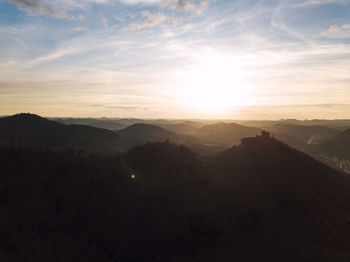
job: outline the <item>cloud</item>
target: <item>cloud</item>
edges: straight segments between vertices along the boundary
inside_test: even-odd
[[[325,32],[322,32],[321,35],[327,35],[325,34],[329,33],[344,32],[349,31],[350,27],[350,24],[345,24],[341,25],[336,24],[332,25],[331,25],[329,29]]]
[[[329,29],[328,28],[328,32],[335,32],[341,30],[341,29],[338,25],[334,24],[336,25],[331,25]]]
[[[167,16],[164,15],[159,13],[155,14],[153,14],[148,11],[142,11],[141,14],[144,18],[145,17],[144,21],[143,21],[139,23],[131,23],[128,28],[129,30],[134,31],[149,27],[154,27],[159,25],[166,21],[167,17]]]
[[[174,10],[185,11],[193,11],[196,9],[196,5],[194,3],[182,0],[165,0],[162,4],[162,5],[170,8]]]
[[[119,22],[124,22],[125,21],[125,17],[124,19],[123,17],[119,15],[115,15],[114,17],[116,21],[117,20]]]
[[[89,29],[85,27],[77,27],[72,30],[74,31],[89,31]]]
[[[350,2],[349,0],[304,0],[306,1],[298,2],[292,5],[294,7],[310,7],[314,6],[330,4],[334,3],[341,4],[346,4]]]
[[[209,4],[208,0],[201,0],[199,4],[196,4],[191,1],[179,0],[165,0],[161,2],[161,5],[177,11],[194,12],[198,14],[200,14],[204,12],[207,8]]]
[[[9,1],[15,4],[21,9],[25,8],[25,9],[29,10],[33,10],[38,13],[41,14],[45,14],[50,15],[57,18],[63,19],[67,19],[71,20],[75,19],[75,17],[71,15],[69,15],[66,11],[55,8],[51,6],[40,0],[11,0]]]
[[[114,2],[109,0],[40,0],[7,0],[16,5],[19,9],[27,11],[33,11],[38,13],[52,16],[56,18],[63,19],[74,20],[78,19],[82,20],[81,16],[76,16],[69,14],[69,10],[70,11],[78,9],[85,10],[93,4],[108,4]],[[191,12],[195,13],[199,15],[203,13],[207,8],[209,4],[209,0],[118,0],[126,4],[132,5],[141,4],[152,5],[156,5],[176,11]],[[117,16],[117,21],[120,18]],[[104,23],[106,27],[106,23],[104,22]]]
[[[206,10],[209,5],[209,0],[120,0],[124,3],[132,5],[139,4],[155,5],[159,5],[162,7],[171,9],[171,10],[187,12],[193,12],[197,14],[201,14]]]
[[[19,9],[27,11],[33,11],[38,13],[52,16],[56,18],[72,20],[78,19],[82,20],[84,17],[80,15],[76,17],[68,13],[68,11],[79,9],[83,10],[87,9],[90,5],[95,4],[105,4],[109,3],[109,0],[84,0],[86,1],[78,0],[7,0],[11,3],[15,4]]]
[[[172,0],[154,1],[145,1],[148,3],[158,3],[161,7],[168,8],[172,10],[186,12],[196,13],[198,15],[202,14],[207,8],[209,4],[209,0],[202,0],[196,4],[195,1],[176,0]],[[149,27],[154,27],[166,22],[172,23],[173,25],[177,25],[183,20],[178,17],[177,18],[159,13],[152,14],[151,12],[147,11],[142,11],[141,14],[145,19],[141,22],[136,22],[132,23],[128,26],[127,30],[134,31]],[[127,1],[130,3],[136,3],[134,1]],[[136,2],[140,1],[136,0]]]
[[[108,27],[109,26],[109,22],[107,18],[103,16],[102,15],[101,20],[105,27]]]
[[[288,6],[285,2],[280,2],[274,10],[273,10],[270,23],[271,27],[293,38],[303,42],[309,45],[314,45],[313,41],[307,36],[306,36],[301,32],[290,27],[285,21],[285,13],[287,9],[288,11]]]

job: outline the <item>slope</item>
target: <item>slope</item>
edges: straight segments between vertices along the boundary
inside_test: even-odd
[[[212,143],[230,147],[235,144],[238,144],[243,137],[254,136],[260,134],[261,129],[252,127],[248,127],[244,126],[234,123],[217,123],[215,124],[207,125],[200,128],[196,131],[195,136],[202,139],[206,140]]]
[[[211,163],[211,172],[216,173],[216,183],[228,194],[228,198],[235,199],[231,205],[236,207],[235,212],[245,219],[236,221],[235,231],[240,232],[243,228],[245,232],[237,245],[242,246],[241,259],[250,255],[250,250],[244,251],[246,245],[271,257],[271,261],[279,257],[283,261],[312,261],[317,257],[323,261],[332,261],[339,255],[339,261],[345,261],[350,258],[348,248],[350,241],[350,183],[349,178],[305,154],[298,151],[272,138],[255,137],[243,139],[241,145],[228,150],[218,155]],[[288,259],[283,254],[291,254]],[[257,256],[253,261],[259,261]]]
[[[211,157],[202,158],[187,148],[169,143],[155,143],[138,146],[120,156],[87,156],[71,153],[53,151],[45,148],[31,148],[15,145],[0,145],[0,220],[2,236],[0,240],[0,258],[4,261],[146,261],[253,261],[261,262],[293,261],[349,261],[350,253],[348,249],[350,238],[350,186],[349,179],[340,173],[274,139],[257,137],[244,139],[240,145]]]
[[[152,142],[163,142],[167,141],[178,144],[182,144],[187,146],[199,153],[204,154],[208,154],[216,152],[222,148],[222,147],[214,145],[208,145],[207,142],[190,135],[182,134],[175,133],[158,126],[149,124],[138,123],[130,126],[117,132],[120,136],[119,148],[126,150],[130,149],[135,146]]]
[[[114,132],[104,129],[81,125],[66,125],[53,121],[49,120],[33,114],[18,114],[13,116],[2,118],[0,120],[0,140],[16,140],[24,142],[37,143],[45,145],[67,149],[78,150],[83,150],[90,153],[113,153],[118,152],[117,144],[120,136]]]
[[[316,148],[324,152],[329,155],[334,156],[345,159],[350,160],[350,129],[349,129],[345,131],[334,137],[322,143]]]

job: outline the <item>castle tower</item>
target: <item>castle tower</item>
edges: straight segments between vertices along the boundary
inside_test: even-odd
[[[270,139],[270,133],[265,131],[262,131],[261,133],[261,137],[265,139]]]

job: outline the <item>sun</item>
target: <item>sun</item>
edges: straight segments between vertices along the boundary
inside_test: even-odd
[[[182,99],[185,105],[206,113],[215,114],[223,114],[237,107],[247,105],[251,102],[250,88],[243,80],[247,73],[242,70],[242,65],[236,58],[217,54],[208,54],[199,59],[199,62],[185,73],[185,89],[183,90]]]

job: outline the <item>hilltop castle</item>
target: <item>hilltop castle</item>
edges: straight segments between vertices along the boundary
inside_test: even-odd
[[[260,135],[255,136],[261,138],[268,140],[274,140],[274,136],[269,134],[271,133],[266,131],[261,131],[261,135],[259,136]]]
[[[270,132],[265,131],[261,131],[261,135],[256,135],[256,137],[249,137],[241,139],[241,143],[244,144],[248,144],[254,141],[268,142],[271,143],[275,142],[277,140],[275,140],[273,135],[270,135]]]

